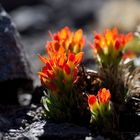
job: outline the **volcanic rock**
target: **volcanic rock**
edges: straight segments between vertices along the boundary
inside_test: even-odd
[[[20,89],[31,91],[33,87],[32,75],[31,72],[29,63],[27,57],[25,56],[24,49],[20,41],[18,32],[17,32],[15,27],[9,16],[4,10],[0,4],[0,84],[1,94],[0,103],[14,103],[17,101],[16,96],[17,91]],[[2,91],[4,91],[3,93],[2,95]]]

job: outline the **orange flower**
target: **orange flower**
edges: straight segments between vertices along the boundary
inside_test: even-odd
[[[71,32],[69,28],[67,27],[66,27],[62,29],[58,32],[59,33],[53,34],[50,35],[52,39],[52,41],[48,42],[46,46],[48,55],[51,56],[56,52],[62,51],[62,50],[66,52],[68,55],[68,51],[70,51],[76,54],[82,51],[83,48],[85,43],[85,39],[83,35],[83,31],[80,29],[75,32],[76,33]]]
[[[98,95],[97,97],[94,95],[89,95],[88,98],[88,104],[90,109],[91,115],[91,123],[92,123],[98,127],[98,125],[100,129],[101,128],[100,125],[102,126],[102,124],[103,124],[108,127],[110,128],[110,124],[113,118],[112,119],[113,111],[113,107],[111,103],[112,102],[109,102],[111,96],[109,90],[106,90],[106,88],[104,88],[98,91]]]
[[[104,88],[98,91],[98,98],[100,103],[108,103],[109,99],[110,101],[111,96],[110,91],[105,88]]]
[[[99,104],[97,99],[95,95],[89,95],[88,98],[88,104],[90,108],[91,111],[95,111],[98,107],[99,109]]]
[[[100,56],[100,59],[106,59],[106,61],[108,61],[107,59],[112,59],[112,58],[114,59],[119,58],[119,61],[122,56],[122,52],[125,46],[128,42],[129,41],[132,39],[132,34],[130,33],[126,35],[122,34],[119,33],[117,29],[118,28],[113,28],[112,30],[108,29],[103,33],[94,33],[94,41],[92,45],[91,43],[91,46],[94,52],[95,56],[98,55],[99,58]],[[116,61],[118,61],[117,59]],[[108,57],[110,58],[107,58]]]
[[[83,58],[84,53],[82,52],[79,53],[75,55],[74,53],[69,52],[67,57],[66,53],[55,52],[53,56],[50,58],[46,58],[39,55],[39,57],[41,60],[41,61],[45,63],[45,66],[43,67],[41,72],[39,72],[39,76],[43,85],[48,88],[55,91],[57,90],[61,90],[60,87],[64,87],[62,85],[64,84],[66,86],[73,86],[72,84],[76,82],[78,79],[78,75],[77,77],[78,71],[78,66],[81,62]],[[71,84],[72,85],[67,85],[67,84]]]
[[[67,87],[72,87],[74,83],[78,80],[78,66],[81,62],[83,58],[84,53],[80,51],[82,51],[84,44],[84,39],[83,34],[81,29],[80,29],[74,33],[70,31],[71,30],[67,27],[65,27],[57,33],[55,34],[50,34],[52,41],[48,42],[46,47],[47,51],[48,57],[43,57],[39,55],[39,57],[41,60],[41,61],[45,63],[45,66],[43,67],[41,72],[39,72],[39,74],[42,84],[46,87],[52,90],[62,90],[63,92],[63,89],[59,89],[64,87],[64,85]]]

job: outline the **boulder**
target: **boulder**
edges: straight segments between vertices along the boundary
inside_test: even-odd
[[[27,57],[25,56],[24,49],[20,41],[18,32],[17,31],[14,25],[9,16],[4,10],[0,4],[0,84],[1,94],[0,103],[14,103],[18,100],[15,98],[17,98],[16,94],[19,89],[30,91],[34,88],[33,87],[32,75],[29,63]],[[3,90],[3,95],[2,93]]]

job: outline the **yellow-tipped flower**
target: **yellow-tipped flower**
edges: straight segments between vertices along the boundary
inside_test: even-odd
[[[94,41],[92,45],[91,43],[91,46],[94,52],[94,54],[97,58],[100,63],[101,64],[105,65],[109,65],[113,63],[114,64],[118,64],[122,58],[123,54],[123,50],[126,45],[132,38],[132,34],[130,33],[126,35],[122,34],[119,33],[117,29],[118,28],[113,28],[112,30],[108,29],[103,33],[94,33]]]
[[[105,120],[109,121],[111,120],[107,117],[111,117],[109,116],[113,114],[111,114],[112,112],[112,107],[110,103],[109,104],[111,96],[110,91],[105,88],[101,89],[98,92],[97,98],[95,95],[89,95],[88,98],[88,103],[91,113],[92,123],[95,124],[95,123],[100,124],[101,122],[103,123],[107,123],[103,121]]]
[[[88,104],[91,111],[92,112],[97,111],[95,110],[99,109],[99,105],[98,100],[95,95],[89,95],[88,98]]]
[[[59,52],[63,47],[65,51],[68,55],[69,50],[70,51],[75,54],[76,54],[82,51],[83,48],[85,44],[85,38],[84,38],[82,29],[77,30],[75,33],[70,31],[71,30],[67,27],[62,28],[59,32],[54,34],[50,34],[50,35],[52,39],[52,41],[49,41],[47,44],[47,51],[49,56],[52,56],[55,52]]]
[[[45,63],[45,66],[43,67],[41,72],[39,72],[40,80],[41,78],[41,83],[46,87],[51,90],[55,91],[59,92],[58,91],[62,92],[64,87],[72,87],[75,82],[76,82],[78,78],[77,73],[78,75],[78,67],[77,67],[81,62],[83,58],[84,53],[82,52],[75,54],[70,52],[69,52],[67,57],[66,54],[67,53],[54,53],[54,54],[51,58],[47,58],[40,56],[41,61]],[[68,88],[67,90],[69,90]]]
[[[78,67],[77,67],[81,62],[83,58],[84,53],[80,51],[82,51],[84,45],[85,39],[84,39],[82,30],[80,29],[74,33],[73,31],[72,33],[68,27],[66,27],[62,29],[57,33],[53,34],[50,34],[50,35],[52,39],[53,40],[48,42],[46,47],[48,56],[47,58],[39,55],[41,61],[45,63],[45,66],[43,67],[41,72],[39,72],[39,76],[41,80],[41,83],[46,87],[51,90],[58,92],[58,91],[63,92],[64,87],[65,85],[65,89],[69,90],[69,88],[73,86],[73,84],[77,81],[78,77],[77,75],[78,73]]]

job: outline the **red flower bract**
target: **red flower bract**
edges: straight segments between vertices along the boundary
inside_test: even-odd
[[[95,104],[96,102],[96,96],[94,95],[89,95],[88,98],[88,102],[89,106],[91,106]]]
[[[99,110],[99,104],[97,99],[95,95],[89,95],[88,98],[88,103],[89,107],[92,112],[97,110],[98,108]]]

